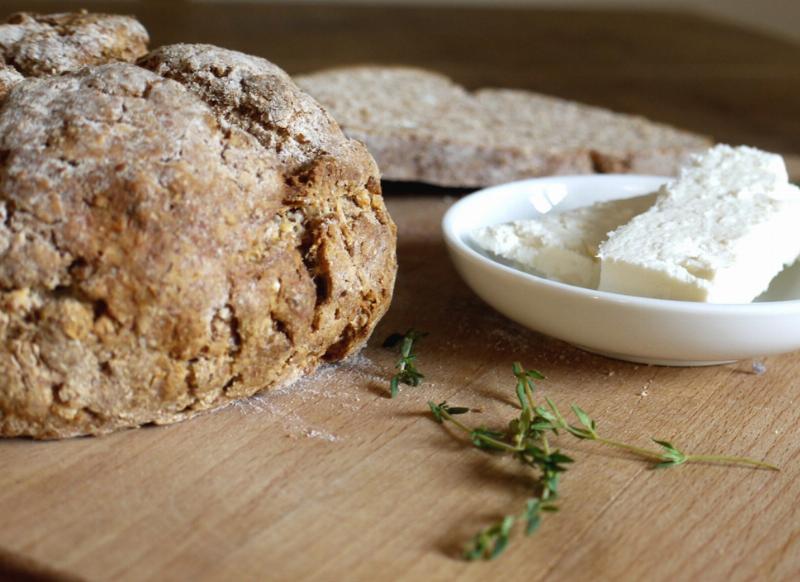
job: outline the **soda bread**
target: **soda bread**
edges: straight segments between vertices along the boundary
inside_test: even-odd
[[[712,142],[707,138],[635,117],[526,91],[495,89],[482,89],[472,94],[440,74],[416,68],[363,66],[330,70],[297,77],[297,83],[328,108],[348,135],[364,142],[377,161],[384,179],[426,182],[443,186],[479,187],[529,177],[557,174],[582,174],[596,172],[627,172],[672,175],[688,154],[706,149]]]
[[[281,384],[361,348],[390,302],[396,269],[395,228],[383,204],[376,164],[362,145],[343,136],[336,123],[281,70],[265,60],[209,46],[181,45],[159,49],[136,64],[114,62],[47,77],[32,61],[9,88],[0,112],[0,435],[51,438],[104,433],[124,427],[175,422]],[[21,37],[15,46],[36,44]],[[91,59],[76,53],[74,62]]]
[[[146,30],[138,21],[131,17],[115,15],[93,14],[83,12],[45,15],[25,13],[14,14],[7,19],[5,24],[0,24],[0,60],[25,76],[55,75],[76,70],[84,66],[120,61],[132,62],[146,52],[149,39]]]

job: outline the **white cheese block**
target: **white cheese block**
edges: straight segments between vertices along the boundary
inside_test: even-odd
[[[752,148],[721,145],[694,157],[675,180],[663,186],[655,205],[612,233],[600,247],[600,290],[658,298],[723,303],[748,303],[765,290],[774,276],[800,255],[800,189],[790,184],[782,157]]]
[[[596,257],[600,244],[606,239],[608,233],[650,207],[655,200],[655,194],[601,203],[566,211],[549,213],[537,219],[517,221],[478,229],[472,235],[474,241],[483,249],[510,262],[517,268],[558,281],[589,288],[596,288],[600,277],[599,263]]]

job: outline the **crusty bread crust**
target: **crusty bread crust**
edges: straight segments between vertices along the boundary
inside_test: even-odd
[[[132,62],[147,51],[148,35],[143,26],[133,17],[114,15],[94,14],[83,12],[44,15],[29,13],[18,13],[9,17],[4,24],[0,24],[0,61],[13,68],[26,77],[52,75],[78,70],[82,67],[118,61]]]
[[[10,89],[19,82],[25,78],[21,74],[11,67],[4,65],[0,63],[0,101],[3,100]]]
[[[52,438],[101,433],[148,423],[171,423],[288,381],[315,368],[322,361],[339,359],[360,348],[389,305],[396,271],[395,228],[383,205],[376,165],[363,146],[344,137],[335,122],[279,69],[265,60],[206,46],[180,45],[161,49],[142,60],[143,67],[122,63],[92,66],[74,73],[21,81],[11,88],[0,110],[0,367],[0,435]]]
[[[420,181],[445,186],[479,187],[529,177],[559,174],[583,174],[595,172],[632,172],[673,174],[688,154],[707,148],[712,142],[707,138],[635,117],[526,91],[486,89],[471,93],[440,74],[416,68],[359,66],[324,71],[295,78],[298,84],[328,108],[348,135],[364,142],[377,161],[384,179]]]

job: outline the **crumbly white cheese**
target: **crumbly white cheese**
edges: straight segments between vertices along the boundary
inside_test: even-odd
[[[482,248],[497,256],[507,260],[520,269],[555,280],[584,287],[596,288],[599,281],[600,271],[596,256],[599,246],[606,238],[608,233],[650,207],[655,200],[655,194],[605,202],[566,211],[549,213],[535,220],[524,220],[481,228],[473,233],[473,240]]]
[[[655,205],[612,233],[600,247],[601,269],[599,290],[659,298],[724,303],[748,303],[765,290],[774,276],[800,255],[800,190],[789,183],[785,165],[781,157],[752,148],[720,145],[692,159],[675,180],[663,186]]]

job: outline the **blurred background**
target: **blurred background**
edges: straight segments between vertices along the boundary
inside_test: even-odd
[[[206,42],[266,57],[293,74],[355,63],[407,64],[438,70],[469,87],[492,86],[524,88],[633,113],[707,134],[729,143],[747,143],[783,153],[800,153],[800,117],[796,112],[800,97],[800,0],[349,0],[344,3],[338,0],[87,0],[81,1],[27,0],[0,0],[3,13],[25,10],[48,12],[79,9],[135,14],[150,31],[152,46],[177,42]]]
[[[466,5],[547,7],[622,8],[687,10],[756,28],[790,38],[800,39],[800,0],[626,0],[349,0],[347,4],[378,5],[447,5],[453,6]],[[295,4],[303,2],[310,4],[342,4],[341,0],[249,0],[254,2]],[[228,2],[231,0],[201,0],[205,2]]]
[[[302,4],[399,5],[414,5],[471,6],[480,5],[498,7],[505,6],[532,7],[635,8],[641,10],[653,9],[686,10],[744,25],[786,37],[800,40],[800,1],[796,0],[578,0],[348,0],[344,3],[340,0],[245,0],[246,3],[277,4],[295,5]],[[242,0],[142,0],[150,4],[187,4],[204,3],[231,4],[242,3]],[[37,4],[48,4],[39,0],[28,0],[21,2],[2,0],[0,5],[18,6],[24,3],[34,10]]]
[[[785,37],[800,40],[800,1],[796,0],[577,0],[348,0],[344,2],[340,0],[245,0],[246,3],[275,4],[326,4],[418,6],[431,5],[450,6],[537,7],[563,8],[567,7],[590,8],[634,8],[640,10],[685,10],[744,25]],[[200,3],[233,4],[242,3],[242,0],[142,0],[150,4],[191,4]],[[0,4],[16,5],[25,4],[35,9],[37,4],[48,4],[39,0],[29,0],[22,2],[3,0]]]

